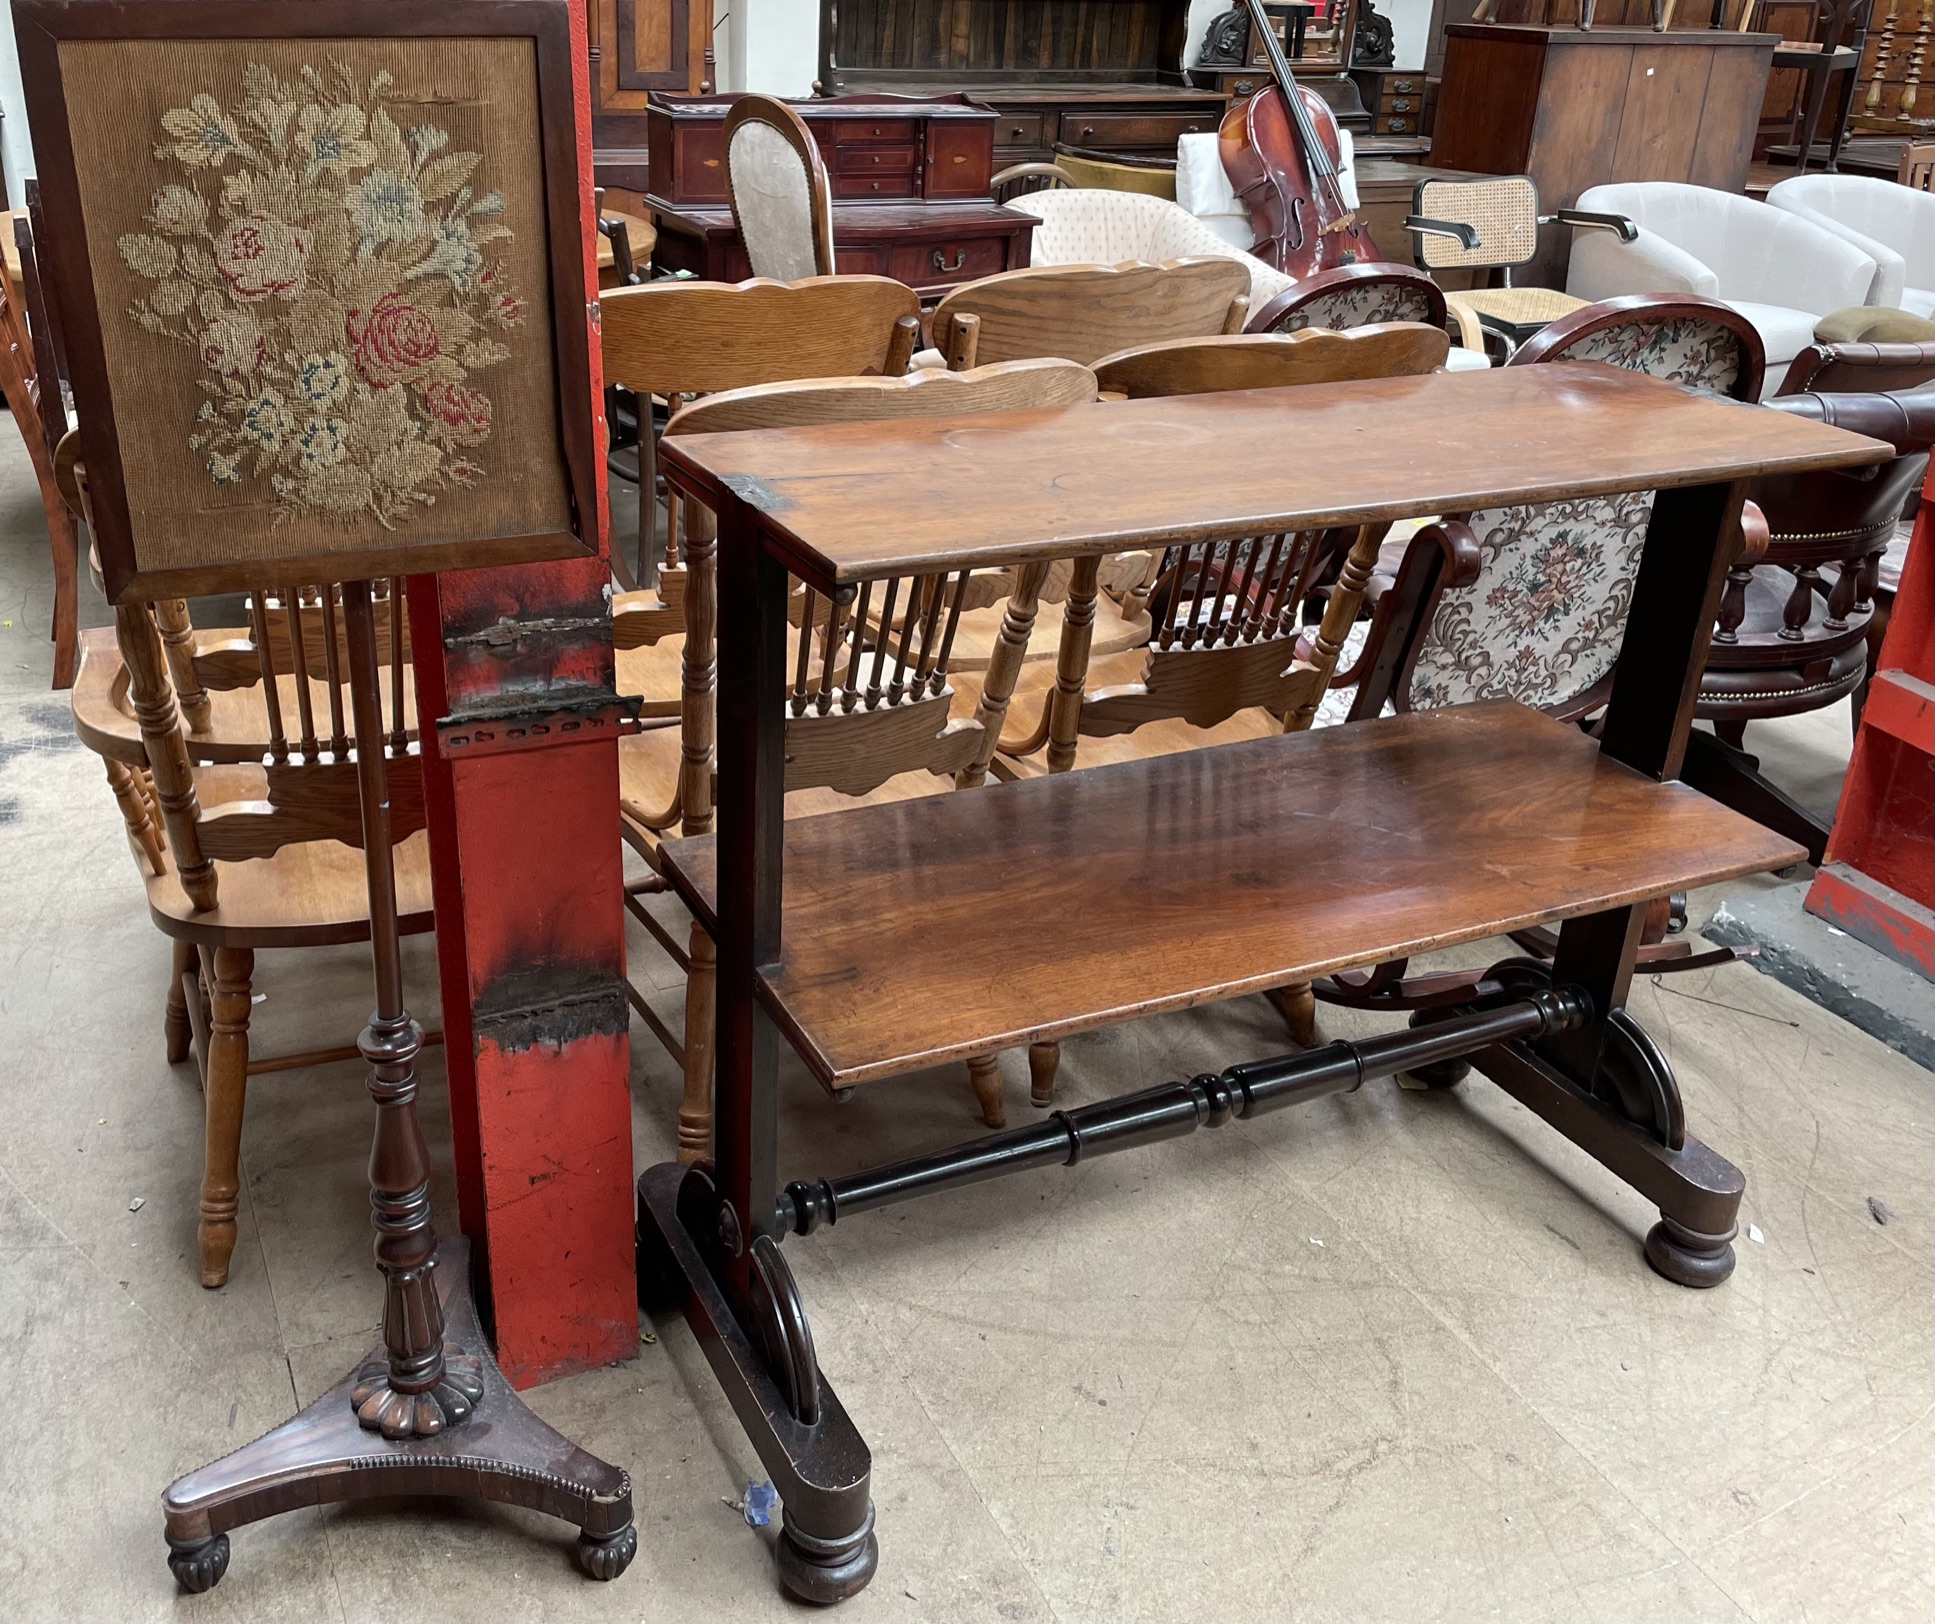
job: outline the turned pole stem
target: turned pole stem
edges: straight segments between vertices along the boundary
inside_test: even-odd
[[[433,1281],[436,1236],[430,1213],[428,1153],[416,1104],[416,1061],[423,1035],[404,1007],[378,655],[370,583],[356,580],[342,587],[377,1006],[357,1045],[371,1068],[367,1084],[378,1111],[369,1166],[376,1260],[385,1278],[383,1332],[392,1390],[420,1394],[444,1379],[443,1316]]]

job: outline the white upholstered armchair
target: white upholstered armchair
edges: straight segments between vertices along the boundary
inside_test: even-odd
[[[1256,310],[1291,284],[1291,279],[1240,249],[1178,204],[1154,195],[1089,188],[1047,190],[1012,198],[1006,206],[1035,216],[1041,223],[1033,234],[1032,264],[1038,267],[1081,263],[1116,264],[1133,259],[1158,263],[1191,256],[1214,255],[1241,261],[1250,274],[1250,309]]]
[[[1640,227],[1636,241],[1622,244],[1612,233],[1592,232],[1574,237],[1566,291],[1591,302],[1638,293],[1692,293],[1721,300],[1746,316],[1760,333],[1766,353],[1767,380],[1762,393],[1772,393],[1792,357],[1812,341],[1814,323],[1821,315],[1866,303],[1876,270],[1876,260],[1843,238],[1788,211],[1712,189],[1667,182],[1636,182],[1593,187],[1579,196],[1579,210],[1626,215]]]
[[[1781,181],[1768,191],[1767,202],[1844,239],[1876,262],[1877,268],[1866,303],[1901,308],[1927,319],[1935,319],[1935,195],[1877,178],[1838,174],[1807,174]]]

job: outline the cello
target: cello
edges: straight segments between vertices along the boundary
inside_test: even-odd
[[[1381,257],[1369,233],[1344,198],[1339,177],[1340,143],[1334,116],[1316,93],[1297,83],[1260,0],[1245,0],[1253,28],[1261,32],[1275,81],[1229,110],[1219,127],[1219,154],[1233,189],[1248,208],[1256,241],[1250,252],[1299,281],[1325,269]]]

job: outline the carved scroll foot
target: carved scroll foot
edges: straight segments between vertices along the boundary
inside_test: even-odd
[[[820,1539],[801,1531],[787,1515],[776,1553],[778,1574],[783,1587],[796,1598],[820,1605],[832,1605],[855,1596],[869,1584],[878,1567],[879,1553],[874,1530],[874,1510],[870,1501],[863,1524],[850,1535],[838,1540]]]
[[[484,1384],[481,1361],[446,1345],[441,1378],[429,1389],[409,1393],[392,1387],[387,1353],[380,1350],[367,1358],[358,1370],[349,1400],[361,1426],[393,1440],[432,1437],[467,1420],[482,1395]]]
[[[1731,1242],[1737,1231],[1731,1228],[1723,1235],[1707,1235],[1685,1227],[1665,1216],[1648,1232],[1643,1251],[1649,1265],[1664,1278],[1691,1289],[1711,1289],[1727,1280],[1735,1268],[1735,1255]]]
[[[168,1565],[181,1589],[193,1594],[205,1593],[216,1585],[227,1571],[231,1552],[230,1540],[225,1533],[210,1538],[182,1540],[167,1536],[169,1550]]]

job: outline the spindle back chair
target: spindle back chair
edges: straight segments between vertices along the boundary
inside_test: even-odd
[[[236,1237],[240,1140],[248,1076],[357,1057],[353,1046],[250,1058],[251,985],[257,949],[317,946],[369,939],[360,806],[346,720],[351,646],[343,593],[368,591],[368,583],[326,584],[251,593],[249,636],[198,650],[183,601],[117,605],[113,642],[90,635],[71,700],[77,735],[103,758],[157,928],[174,943],[163,1025],[169,1062],[196,1056],[205,1095],[205,1147],[198,1233],[200,1280],[211,1289],[225,1284]],[[384,613],[374,617],[377,657],[387,665],[382,695],[401,930],[417,934],[433,928],[420,762],[413,752],[400,583],[391,581]],[[233,695],[218,738],[210,727],[219,694]],[[251,695],[260,713],[251,727],[243,722],[243,695]],[[199,736],[183,713],[201,716]]]
[[[790,587],[785,780],[790,818],[869,801],[908,799],[983,780],[1023,661],[1048,563],[1014,570],[897,577],[862,585],[849,600],[829,599],[795,580]],[[1037,358],[958,373],[927,369],[906,377],[790,381],[714,395],[684,408],[667,424],[667,435],[971,414],[1005,409],[1064,407],[1095,400],[1093,372],[1074,363]],[[688,553],[685,685],[679,733],[660,728],[621,741],[621,808],[627,840],[651,863],[664,831],[706,833],[713,822],[715,545],[709,523]],[[649,880],[629,890],[627,908],[688,974],[685,1037],[678,1041],[634,988],[633,1005],[684,1069],[678,1152],[687,1161],[709,1153],[711,1128],[713,947],[698,921],[682,947],[644,903],[643,893],[664,888]],[[1006,598],[1003,629],[982,680],[957,678],[950,668],[950,654],[969,603]],[[1004,1121],[998,1065],[991,1054],[968,1061],[970,1080],[989,1126]]]
[[[636,579],[646,579],[656,524],[657,482],[652,396],[663,396],[674,413],[690,398],[798,377],[902,376],[918,343],[920,302],[911,288],[883,276],[811,276],[791,283],[758,278],[735,284],[665,279],[608,291],[601,298],[600,344],[605,383],[638,397],[641,514]],[[681,630],[682,528],[677,498],[668,497],[666,554],[653,589],[624,592],[614,598],[614,634],[618,651],[647,647]]]
[[[950,369],[962,370],[1003,361],[1048,356],[1087,364],[1132,344],[1240,332],[1249,309],[1249,272],[1239,260],[1204,254],[1156,263],[1133,260],[1116,265],[1070,264],[1005,271],[956,287],[936,306],[931,325],[933,342]]]
[[[1034,731],[1001,747],[991,766],[1002,777],[1017,778],[1157,755],[1310,727],[1358,610],[1387,525],[1372,525],[1353,535],[1313,640],[1303,631],[1301,610],[1323,567],[1334,559],[1335,538],[1322,529],[1168,548],[1150,599],[1154,628],[1148,647],[1096,660],[1086,640],[1098,589],[1093,560],[1077,560],[1053,679],[1023,671],[1021,690],[1047,689]],[[1421,374],[1442,366],[1450,342],[1442,329],[1400,322],[1339,332],[1316,329],[1145,346],[1098,362],[1098,380],[1142,397]],[[1051,1104],[1059,1046],[1039,1043],[1030,1050],[1033,1103]],[[1314,999],[1304,987],[1279,1000],[1293,1036],[1306,1045],[1314,1041]]]

